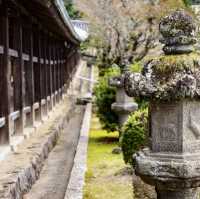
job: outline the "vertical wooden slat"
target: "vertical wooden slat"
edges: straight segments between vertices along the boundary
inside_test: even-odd
[[[63,63],[62,62],[63,58],[62,55],[63,57],[62,50],[62,44],[60,47],[60,55],[61,65],[60,63],[61,72],[60,77],[61,81],[60,85],[61,83],[61,94],[63,97],[63,91],[64,93],[63,88],[64,84],[63,81],[63,77],[64,73],[63,68]]]
[[[56,65],[57,67],[56,60],[56,50],[55,41],[53,38],[53,84],[54,98],[54,105],[56,102],[56,94],[55,96],[56,88],[57,88],[56,85]]]
[[[44,93],[43,92],[43,84],[42,69],[41,59],[42,57],[41,58],[42,51],[41,53],[42,49],[42,39],[41,34],[41,30],[39,27],[38,32],[38,66],[39,82],[39,97],[40,111],[39,109],[41,119],[42,121],[42,105],[41,101],[43,97]]]
[[[30,61],[29,59],[29,64],[26,70],[27,71],[26,75],[27,81],[27,92],[26,94],[28,98],[28,104],[31,108],[30,118],[29,123],[29,125],[33,126],[35,121],[35,114],[34,107],[33,107],[35,95],[34,82],[34,74],[33,57],[33,29],[32,25],[31,25],[28,31],[27,39],[29,42],[28,49],[29,55]]]
[[[49,91],[51,99],[52,101],[53,87],[52,72],[52,67],[51,63],[52,57],[52,45],[50,35],[49,37],[48,43],[49,49],[48,48],[49,54],[49,84],[50,88],[49,86]]]
[[[53,105],[52,100],[52,77],[51,62],[51,49],[50,36],[49,34],[45,35],[47,36],[47,44],[46,42],[47,48],[46,47],[47,54],[47,58],[48,62],[47,67],[47,77],[48,93],[48,97],[50,97],[48,104],[48,107],[49,111],[52,110]]]
[[[55,63],[55,71],[54,69],[55,75],[54,73],[55,77],[55,89],[56,93],[57,93],[58,89],[58,83],[57,82],[58,78],[57,73],[58,75],[58,64],[57,49],[57,43],[55,39],[54,44],[54,49]],[[57,98],[58,94],[56,94],[56,95],[55,100],[56,98],[56,104],[58,102]]]
[[[39,46],[40,62],[40,82],[41,96],[41,100],[44,99],[44,94],[45,96],[44,89],[45,85],[43,84],[45,84],[44,79],[44,42],[43,42],[44,40],[42,31],[40,28],[39,41]],[[43,63],[42,61],[43,58]]]
[[[0,11],[2,19],[2,29],[2,40],[4,48],[3,63],[2,67],[1,65],[0,68],[1,72],[0,73],[1,80],[0,82],[1,106],[1,112],[3,117],[5,117],[6,121],[5,127],[0,130],[0,144],[8,144],[9,142],[9,135],[10,123],[9,119],[10,109],[10,99],[11,101],[10,94],[9,90],[10,92],[11,85],[10,78],[11,72],[9,64],[10,64],[10,58],[8,53],[9,49],[9,25],[8,12],[7,1],[5,0],[2,3],[1,9]]]
[[[69,74],[70,68],[70,60],[71,59],[67,58],[67,52],[65,52],[66,54],[66,59],[65,57],[66,63],[65,64],[66,72],[65,83],[67,84],[67,88],[69,88],[70,82],[70,74],[69,76],[70,72]]]
[[[34,28],[34,35],[33,39],[34,43],[34,56],[36,56],[38,60],[37,63],[34,63],[34,77],[35,93],[35,97],[34,101],[36,104],[36,102],[40,104],[40,108],[35,110],[35,118],[37,121],[41,121],[42,117],[41,102],[41,98],[42,94],[41,89],[42,89],[41,84],[41,60],[40,62],[41,54],[41,43],[40,32],[39,27],[35,25]]]
[[[51,94],[52,106],[56,105],[55,104],[54,101],[55,103],[54,98],[55,98],[54,95],[54,58],[53,43],[53,39],[51,35],[50,38],[50,42],[49,40],[50,46],[50,54],[51,60],[50,73],[51,77],[50,75],[51,87]]]
[[[58,89],[60,91],[61,86],[60,81],[61,83],[60,74],[61,74],[60,67],[61,63],[60,62],[60,44],[58,41],[57,50],[57,55],[58,59],[57,57],[58,61],[57,70],[58,71],[57,75],[57,79]],[[61,93],[59,91],[58,96],[58,97],[60,101],[61,94],[60,96]]]
[[[47,62],[47,38],[45,33],[44,36],[44,70],[45,76],[44,74],[45,80],[45,99],[47,99],[48,93],[48,73],[47,68],[48,66],[46,60]]]
[[[61,97],[63,97],[63,85],[64,87],[63,80],[63,66],[62,59],[63,61],[62,56],[62,46],[60,43],[60,51],[59,49],[60,55],[60,61],[61,59],[60,66],[60,81],[61,93]]]
[[[42,77],[43,93],[43,99],[47,100],[46,101],[45,105],[43,105],[43,114],[46,115],[47,115],[48,111],[47,94],[47,88],[48,90],[47,83],[48,85],[47,78],[47,61],[46,63],[47,56],[46,47],[47,49],[46,42],[46,34],[44,33],[42,33],[42,44],[41,48],[43,49],[41,49],[43,53],[42,52],[42,57],[44,61],[44,63],[42,67]]]
[[[18,19],[15,25],[16,26],[15,30],[14,39],[14,47],[18,52],[18,61],[16,65],[14,65],[14,107],[15,111],[20,111],[20,116],[15,123],[15,133],[18,134],[23,134],[24,126],[24,117],[23,110],[25,102],[25,85],[24,68],[24,64],[22,54],[23,56],[22,38],[23,32],[22,25],[20,17],[18,17]]]

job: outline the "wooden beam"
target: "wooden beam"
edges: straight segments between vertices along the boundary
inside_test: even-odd
[[[58,90],[58,58],[57,54],[58,56],[57,51],[57,43],[55,40],[55,44],[53,45],[55,45],[54,49],[55,55],[55,88],[57,92]]]
[[[59,91],[60,87],[60,77],[59,79],[60,70],[59,55],[59,43],[57,40],[56,45],[56,55],[57,63],[56,72],[57,70],[56,75],[56,81],[58,94],[57,95],[57,100],[60,101],[60,95]]]
[[[49,37],[48,41],[48,45],[49,59],[49,90],[50,98],[52,96],[53,92],[53,87],[52,72],[52,66],[51,62],[52,58],[52,48],[51,39],[49,35],[48,39]]]
[[[46,44],[47,46],[46,51],[47,57],[46,59],[48,60],[47,67],[47,83],[48,87],[47,96],[48,109],[49,111],[52,110],[53,106],[52,91],[52,77],[51,62],[51,50],[50,35],[48,34],[46,34],[47,38]]]
[[[53,52],[53,88],[54,96],[55,94],[56,92],[56,87],[57,89],[56,84],[56,65],[57,67],[56,60],[56,51],[55,44],[55,40],[53,40],[53,46],[52,44]],[[54,103],[55,101],[54,105],[56,102],[56,96],[55,96],[54,97]]]
[[[41,40],[40,31],[38,26],[34,26],[33,29],[33,40],[34,46],[33,44],[34,57],[38,57],[37,62],[34,62],[34,81],[35,95],[34,104],[37,103],[40,105],[38,109],[35,108],[35,106],[34,106],[35,114],[35,118],[37,121],[41,121],[42,117],[41,112],[41,99],[42,101],[41,94],[42,96],[41,87],[41,53]]]
[[[42,68],[42,87],[43,85],[42,90],[42,98],[43,102],[44,102],[46,103],[42,103],[42,112],[45,117],[48,113],[48,109],[47,106],[48,108],[47,97],[47,60],[46,43],[46,36],[44,32],[42,32],[41,48],[43,61]]]
[[[1,110],[1,117],[5,117],[5,123],[4,127],[0,129],[0,143],[1,145],[10,143],[9,142],[10,126],[10,118],[9,120],[10,110],[11,97],[10,94],[11,84],[10,80],[11,74],[10,62],[9,51],[9,25],[8,12],[7,1],[3,0],[0,11],[1,22],[3,22],[0,24],[2,29],[1,32],[2,36],[2,40],[4,48],[4,53],[2,58],[3,63],[0,67],[0,80],[1,78],[0,84],[0,88],[1,100],[0,104]]]
[[[44,91],[45,99],[47,99],[48,93],[48,73],[47,69],[48,65],[47,60],[47,38],[46,34],[43,34],[43,39],[44,43],[42,44],[44,44],[43,49],[44,47],[44,82],[45,88],[44,88],[45,90]]]
[[[40,110],[39,109],[40,113],[39,113],[41,118],[40,118],[42,121],[42,103],[43,91],[42,87],[43,89],[43,85],[42,70],[42,62],[41,60],[42,56],[41,58],[42,52],[42,40],[41,33],[41,29],[39,26],[38,33],[38,54],[39,52],[38,57],[38,67],[39,83],[39,98]]]
[[[61,64],[62,66],[61,59],[61,45],[59,41],[59,46],[58,50],[59,56],[59,87],[61,90],[60,96],[61,95],[62,97],[62,78],[61,73],[62,75],[61,68]]]
[[[27,46],[29,54],[30,54],[30,58],[28,66],[26,69],[26,80],[27,94],[26,92],[27,98],[27,105],[31,107],[31,112],[30,117],[28,122],[27,120],[27,125],[32,126],[34,126],[35,118],[35,113],[33,105],[34,103],[35,96],[34,79],[34,72],[33,55],[33,28],[31,25],[31,28],[27,30],[27,34],[26,38],[27,42],[29,45]]]
[[[62,79],[63,75],[63,71],[62,68],[63,70],[62,57],[62,44],[60,43],[59,53],[60,63],[60,79],[59,77],[60,81],[61,94],[61,98],[63,95],[63,77]]]
[[[60,68],[60,81],[61,79],[60,86],[61,84],[62,93],[61,93],[63,96],[63,89],[62,89],[64,84],[63,83],[63,61],[62,63],[63,58],[62,55],[63,57],[62,52],[62,45],[60,45],[60,61],[61,59]]]
[[[16,120],[15,124],[15,128],[14,130],[15,134],[23,134],[24,126],[24,114],[23,109],[25,106],[25,83],[24,70],[23,51],[23,45],[22,47],[23,39],[23,31],[22,27],[21,20],[20,18],[17,18],[14,24],[11,24],[14,26],[13,41],[14,48],[18,53],[18,58],[15,58],[14,63],[13,69],[14,87],[14,111],[20,111],[20,117]]]

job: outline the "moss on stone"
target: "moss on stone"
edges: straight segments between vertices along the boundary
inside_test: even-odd
[[[150,63],[152,67],[153,72],[157,75],[166,76],[170,75],[179,71],[190,70],[192,70],[200,67],[200,54],[196,53],[189,53],[191,54],[173,55],[167,55],[161,56],[152,60]]]

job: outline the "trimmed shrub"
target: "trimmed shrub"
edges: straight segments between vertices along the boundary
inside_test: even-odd
[[[146,108],[144,109],[140,109],[134,113],[129,116],[129,118],[123,127],[122,132],[122,136],[121,145],[123,153],[123,157],[126,164],[128,163],[132,165],[134,165],[133,157],[132,157],[134,153],[135,153],[140,149],[146,145],[147,124],[148,120],[148,109]]]
[[[120,72],[119,68],[115,67],[111,67],[104,71],[104,76],[101,76],[99,79],[99,83],[95,86],[94,90],[95,98],[95,103],[97,107],[97,116],[98,116],[103,127],[103,129],[108,130],[106,131],[110,132],[118,130],[118,118],[117,114],[113,111],[111,109],[111,104],[115,102],[116,94],[116,88],[109,86],[108,81],[110,77],[112,77],[116,76],[120,74]]]

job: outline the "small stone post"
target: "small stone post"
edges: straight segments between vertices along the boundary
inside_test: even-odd
[[[196,42],[195,34],[196,26],[192,18],[181,9],[162,19],[160,23],[159,30],[163,37],[161,41],[165,45],[163,49],[165,55],[156,58],[151,60],[145,65],[142,73],[135,74],[127,73],[125,79],[125,89],[129,96],[138,96],[148,98],[150,102],[149,113],[149,147],[142,150],[135,156],[136,164],[136,174],[140,176],[142,180],[151,185],[155,186],[158,199],[199,199],[199,194],[197,189],[200,185],[200,55],[194,52],[193,46]]]

